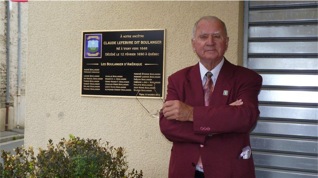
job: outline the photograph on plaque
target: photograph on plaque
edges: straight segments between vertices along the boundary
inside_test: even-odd
[[[83,31],[82,54],[81,96],[114,97],[130,97],[163,98],[164,78],[165,52],[165,30],[161,29],[154,30],[130,30],[102,31]]]

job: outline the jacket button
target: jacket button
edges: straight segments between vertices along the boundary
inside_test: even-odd
[[[200,143],[200,147],[203,148],[205,146],[201,144]]]

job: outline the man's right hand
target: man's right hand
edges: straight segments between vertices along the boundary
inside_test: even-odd
[[[243,103],[242,99],[240,99],[236,100],[236,101],[231,103],[230,106],[239,106],[243,105]]]

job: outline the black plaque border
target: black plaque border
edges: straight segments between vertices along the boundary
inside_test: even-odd
[[[119,30],[88,30],[82,31],[81,36],[82,41],[81,50],[81,83],[81,94],[79,94],[83,97],[99,97],[118,98],[132,98],[157,99],[164,99],[165,93],[165,76],[166,56],[166,48],[165,50],[166,44],[166,29],[123,29]],[[161,31],[163,32],[162,45],[163,50],[162,51],[162,56],[161,81],[161,92],[157,92],[161,95],[157,97],[155,96],[148,96],[132,95],[128,96],[124,95],[115,95],[103,94],[105,95],[97,94],[83,94],[83,82],[84,72],[83,74],[84,66],[84,46],[87,45],[83,43],[85,43],[84,38],[85,33],[94,33],[121,32],[150,32],[153,31]],[[143,93],[141,92],[137,92],[136,94]],[[102,44],[103,42],[104,38],[103,40],[102,38]],[[102,57],[98,57],[101,58],[102,60]]]

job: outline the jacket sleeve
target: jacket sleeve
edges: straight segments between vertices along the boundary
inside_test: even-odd
[[[243,105],[239,106],[229,106],[230,102],[226,105],[217,105],[217,104],[207,107],[203,107],[199,106],[194,108],[194,132],[198,134],[203,134],[207,135],[210,134],[233,133],[249,133],[255,126],[260,113],[258,109],[258,96],[262,84],[262,80],[261,76],[257,74],[251,73],[252,75],[238,77],[235,88],[233,101],[229,101],[232,102],[238,99],[243,99]]]
[[[165,118],[161,113],[160,116],[160,122],[159,120],[160,129],[163,135],[170,141],[175,142],[179,142],[196,143],[203,144],[205,140],[205,136],[200,134],[195,134],[194,129],[193,122],[182,122],[174,120],[169,120]],[[172,77],[168,77],[168,88],[166,100],[178,100],[182,101],[182,96],[183,92],[178,90],[182,90],[182,87],[176,87],[176,86]]]

